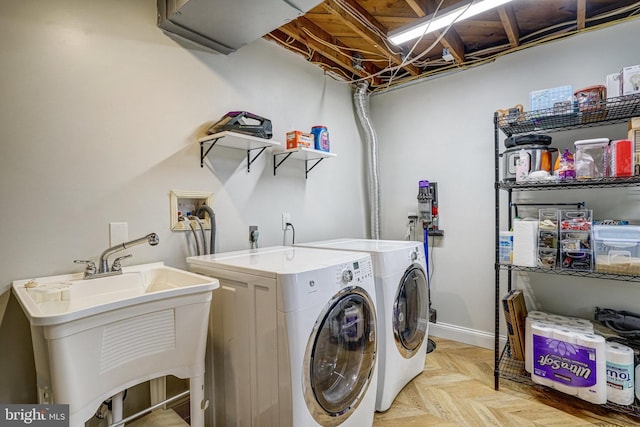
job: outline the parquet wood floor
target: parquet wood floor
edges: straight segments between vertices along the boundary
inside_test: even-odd
[[[500,380],[500,390],[495,392],[493,370],[494,360],[493,351],[456,342],[432,337],[437,345],[436,350],[426,357],[425,370],[402,390],[389,410],[375,415],[374,427],[412,427],[495,426],[512,427],[535,426],[640,426],[640,418],[631,417],[540,386],[528,386],[505,380]]]

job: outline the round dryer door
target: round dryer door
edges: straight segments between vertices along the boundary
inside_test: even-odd
[[[424,271],[421,267],[415,265],[408,268],[399,284],[393,308],[393,329],[396,346],[401,354],[406,358],[412,357],[425,340],[428,323],[428,308],[429,304],[427,283]]]
[[[356,287],[350,287],[344,289],[329,302],[317,320],[307,345],[304,360],[304,390],[307,406],[314,419],[323,426],[333,426],[341,424],[351,415],[361,402],[370,384],[375,367],[376,355],[376,317],[374,305],[366,290]]]

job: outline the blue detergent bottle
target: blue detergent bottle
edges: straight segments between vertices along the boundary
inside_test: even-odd
[[[329,136],[328,131],[326,126],[322,126],[318,125],[312,127],[311,132],[314,137],[314,148],[317,150],[328,152],[330,151]]]

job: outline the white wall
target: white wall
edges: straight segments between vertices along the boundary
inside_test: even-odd
[[[69,0],[50,1],[2,1],[0,5],[0,128],[3,132],[0,159],[0,254],[0,293],[5,297],[12,280],[81,271],[73,259],[96,259],[109,244],[108,223],[116,221],[128,221],[129,239],[157,232],[161,241],[157,247],[141,246],[132,249],[133,258],[127,264],[161,261],[179,268],[186,268],[185,257],[193,253],[185,232],[170,232],[169,197],[170,190],[212,191],[218,229],[218,252],[248,248],[248,225],[259,225],[261,246],[282,244],[281,212],[291,212],[298,242],[348,236],[365,237],[364,191],[361,144],[352,109],[350,87],[325,76],[317,66],[262,39],[228,56],[191,46],[188,50],[156,27],[156,0],[92,2]],[[285,131],[321,124],[329,127],[332,150],[338,157],[323,161],[304,178],[304,161],[288,159],[273,176],[271,155],[262,154],[246,173],[246,151],[215,146],[200,169],[198,137],[227,111],[246,110],[272,119],[275,139],[284,140]],[[28,324],[13,296],[0,327],[0,403],[35,402],[35,379]]]
[[[372,115],[380,141],[382,204],[384,222],[383,237],[390,239],[404,238],[408,211],[416,211],[417,182],[423,178],[439,183],[440,225],[446,235],[434,245],[435,270],[431,296],[438,315],[438,323],[431,332],[491,348],[494,325],[494,138],[493,111],[521,104],[528,106],[529,91],[570,84],[576,89],[604,83],[605,75],[638,63],[637,41],[640,37],[640,19],[529,49],[500,58],[492,63],[440,78],[415,84],[371,97]],[[531,274],[531,285],[540,309],[592,318],[595,305],[638,310],[640,287],[632,283],[579,279],[563,276]],[[517,193],[515,201],[533,200],[555,202],[566,200],[586,201],[596,218],[625,218],[640,222],[640,214],[637,209],[638,191],[621,190],[556,192],[536,195]],[[604,136],[613,139],[626,138],[626,124],[571,133],[554,134],[553,147],[570,146],[574,140]],[[501,144],[506,135],[500,134]]]

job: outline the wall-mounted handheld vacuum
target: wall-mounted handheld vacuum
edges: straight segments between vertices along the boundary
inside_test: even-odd
[[[438,187],[436,182],[430,182],[426,180],[419,181],[418,204],[418,223],[421,224],[424,230],[428,230],[428,233],[433,236],[443,236],[444,232],[439,229],[438,196]]]

